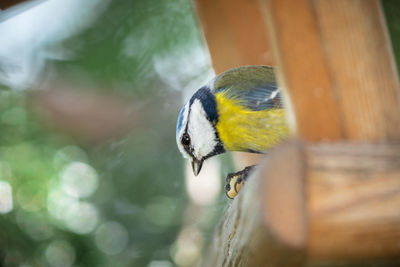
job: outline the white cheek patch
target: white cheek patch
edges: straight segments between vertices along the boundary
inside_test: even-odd
[[[185,150],[184,149],[181,143],[181,139],[186,127],[188,121],[189,107],[189,103],[187,103],[184,107],[184,111],[183,113],[181,126],[178,133],[176,135],[176,140],[178,148],[183,156],[185,158],[189,158],[189,156]]]
[[[194,150],[193,153],[196,158],[200,159],[206,156],[213,151],[217,144],[214,127],[212,126],[211,122],[207,119],[206,114],[201,104],[200,100],[195,99],[191,106],[190,119],[189,118],[188,132],[191,137],[192,145]]]

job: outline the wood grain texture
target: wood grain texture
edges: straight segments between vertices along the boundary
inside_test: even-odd
[[[206,258],[213,264],[207,266],[344,266],[363,266],[367,263],[382,266],[397,266],[400,259],[400,122],[399,83],[379,0],[259,0],[278,72],[278,80],[289,100],[288,107],[295,119],[296,131],[299,138],[307,142],[305,146],[295,142],[286,144],[269,153],[259,172],[253,175],[233,202],[216,236],[215,245]],[[234,40],[230,25],[219,28],[229,36],[223,41]],[[238,54],[233,54],[226,63],[241,62]],[[218,8],[231,9],[228,3],[220,0]],[[219,58],[223,61],[227,58],[212,52],[212,57]],[[230,52],[235,53],[236,48],[229,45]],[[227,18],[223,23],[233,24]]]
[[[291,108],[293,110],[297,128],[297,134],[308,141],[333,140],[343,138],[336,98],[333,91],[330,74],[324,55],[324,47],[320,40],[318,25],[316,20],[311,1],[305,0],[271,0],[269,1],[262,1],[264,13],[270,35],[271,44],[277,64],[279,82],[283,87],[289,99]]]
[[[399,85],[389,40],[379,0],[342,0],[334,1],[316,0],[312,1],[304,0],[295,1],[285,0],[264,0],[263,4],[268,28],[271,33],[271,44],[277,60],[280,81],[286,89],[294,112],[299,136],[310,141],[346,139],[350,140],[371,141],[400,140]]]
[[[298,142],[289,142],[273,150],[266,157],[263,165],[247,182],[238,196],[234,199],[214,237],[214,242],[201,266],[362,266],[368,263],[380,266],[395,266],[400,259],[400,213],[398,208],[400,204],[400,144],[382,144],[330,143],[314,145],[310,144],[305,146]]]
[[[262,198],[262,211],[264,223],[277,239],[290,246],[300,248],[304,247],[307,240],[307,212],[305,202],[306,197],[305,190],[305,184],[306,164],[303,146],[300,142],[295,143],[286,143],[270,152],[270,156],[264,161],[260,167]],[[290,161],[290,165],[286,164]]]
[[[380,2],[376,0],[338,0],[332,1],[314,0],[321,41],[324,47],[324,51],[332,82],[332,86],[338,101],[341,112],[341,119],[346,139],[371,141],[394,140],[400,140],[399,85],[397,78],[397,74]]]
[[[362,260],[400,257],[400,215],[399,211],[400,199],[400,146],[396,144],[327,144],[310,146],[307,151],[308,170],[307,175],[307,184],[309,227],[309,235],[307,252],[310,260]]]
[[[297,190],[302,182],[304,164],[300,147],[290,144],[269,154],[266,158],[262,168],[250,178],[240,193],[234,200],[227,211],[221,224],[218,228],[211,246],[199,266],[250,266],[254,267],[277,266],[297,266],[304,261],[304,254],[302,250],[305,246],[306,239],[305,206],[304,192]],[[293,164],[289,167],[284,163],[289,156]],[[280,175],[285,175],[286,180]]]

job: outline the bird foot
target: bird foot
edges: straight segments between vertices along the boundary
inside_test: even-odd
[[[229,173],[226,178],[226,180],[225,191],[227,196],[232,199],[235,198],[238,193],[244,184],[244,183],[247,179],[251,171],[254,169],[255,165],[251,166],[249,166],[244,168],[243,170],[233,173]]]

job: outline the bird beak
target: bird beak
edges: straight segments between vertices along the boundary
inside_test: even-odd
[[[193,172],[196,177],[199,173],[201,169],[203,164],[203,160],[200,160],[193,158],[191,162]]]

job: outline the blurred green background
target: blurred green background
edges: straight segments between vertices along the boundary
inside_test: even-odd
[[[212,230],[228,201],[221,191],[218,196],[204,211],[190,201],[185,188],[184,165],[175,143],[175,126],[177,114],[184,100],[212,76],[209,57],[198,26],[192,2],[188,0],[140,0],[99,1],[93,6],[85,6],[84,1],[68,8],[76,17],[65,23],[60,16],[61,28],[54,26],[56,33],[47,39],[40,38],[47,29],[38,27],[32,38],[21,44],[20,51],[10,40],[9,51],[2,46],[11,39],[1,33],[13,27],[10,19],[0,22],[0,73],[0,266],[142,266],[161,267],[194,265],[193,261],[184,257],[188,255],[195,259],[199,248],[211,238]],[[400,6],[396,0],[385,0],[384,5],[397,59],[399,58]],[[223,156],[222,173],[226,174],[230,164],[229,158]],[[43,24],[57,24],[57,16]],[[22,28],[14,27],[12,32],[24,34]],[[188,224],[195,224],[199,229],[183,228]],[[186,248],[186,253],[179,252],[179,246]],[[17,53],[8,58],[10,51]]]
[[[31,44],[37,48],[31,52],[29,68],[42,68],[33,78],[18,79],[18,72],[31,72],[21,62],[9,60],[4,53],[0,60],[0,76],[2,80],[0,96],[0,261],[2,266],[175,266],[176,239],[185,219],[186,206],[189,200],[185,190],[183,160],[176,147],[175,138],[176,117],[182,103],[182,93],[186,88],[189,94],[203,83],[212,73],[208,57],[196,21],[192,4],[189,0],[160,1],[156,0],[97,1],[94,9],[81,13],[86,4],[74,6],[81,15],[59,29],[65,33],[42,42],[34,38]],[[82,109],[81,119],[69,114]],[[56,94],[40,93],[37,89],[50,90]],[[119,123],[113,123],[119,115],[125,118]],[[9,18],[2,24],[8,23],[19,33]],[[96,13],[95,19],[87,20],[91,13]],[[38,36],[48,28],[38,29]],[[90,126],[96,118],[101,122]],[[109,135],[98,134],[109,130]],[[23,12],[33,12],[34,8]],[[84,105],[90,105],[87,111]]]

